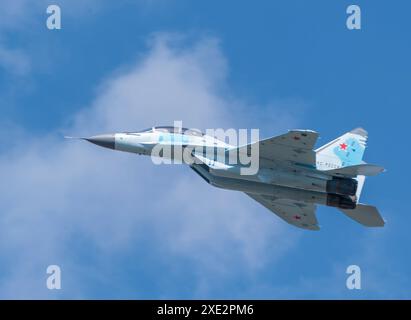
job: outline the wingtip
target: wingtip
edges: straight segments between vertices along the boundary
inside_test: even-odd
[[[287,131],[292,132],[296,132],[307,133],[311,133],[318,134],[318,132],[313,130],[307,129],[291,129]]]
[[[374,165],[375,169],[375,175],[382,174],[380,173],[384,173],[388,170],[383,167],[378,165]]]

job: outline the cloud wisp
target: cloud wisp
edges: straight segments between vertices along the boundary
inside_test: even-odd
[[[253,275],[269,261],[274,261],[295,243],[295,232],[287,238],[284,232],[286,226],[270,213],[260,207],[242,194],[211,188],[187,168],[175,166],[154,166],[149,159],[98,148],[80,141],[65,141],[60,134],[92,134],[119,131],[136,130],[160,124],[169,124],[178,119],[189,127],[228,127],[245,118],[238,110],[244,110],[245,103],[224,97],[227,64],[216,40],[208,38],[188,45],[181,45],[181,40],[171,36],[155,35],[148,52],[130,67],[121,69],[109,76],[97,90],[97,96],[90,106],[74,116],[67,126],[46,136],[36,137],[21,134],[14,147],[0,153],[0,172],[3,182],[0,187],[0,253],[1,259],[0,298],[27,298],[166,297],[180,297],[179,280],[190,274],[188,297],[207,297],[217,292],[213,284],[223,286],[240,275],[258,281]],[[62,267],[62,290],[58,293],[45,288],[46,269],[51,263]],[[133,282],[137,270],[145,275],[145,283]],[[276,130],[295,125],[284,123],[270,123]],[[147,293],[147,282],[154,289]],[[97,291],[113,293],[100,296]]]

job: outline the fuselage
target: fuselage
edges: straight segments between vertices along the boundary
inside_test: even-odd
[[[158,163],[182,163],[188,165],[205,180],[211,185],[225,189],[241,191],[248,193],[272,196],[279,198],[285,197],[289,199],[343,208],[350,208],[355,207],[355,195],[357,187],[356,180],[352,179],[339,179],[328,175],[315,168],[299,166],[289,161],[277,161],[270,159],[259,159],[259,168],[257,173],[249,175],[241,174],[241,170],[245,165],[228,157],[229,152],[237,150],[237,146],[231,145],[212,136],[203,134],[199,131],[173,127],[155,127],[139,132],[127,132],[96,136],[85,139],[98,145],[116,150],[150,156]],[[238,154],[233,158],[238,160]]]

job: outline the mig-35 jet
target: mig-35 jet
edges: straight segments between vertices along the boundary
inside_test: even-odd
[[[366,145],[367,133],[363,128],[357,128],[347,133],[317,149],[314,149],[318,136],[316,132],[309,130],[292,130],[282,135],[239,146],[234,146],[212,136],[203,134],[198,130],[166,126],[159,126],[136,132],[124,132],[98,135],[86,138],[80,138],[106,148],[140,154],[172,159],[176,158],[176,149],[188,151],[192,161],[181,161],[187,164],[208,183],[219,188],[234,190],[243,192],[290,224],[303,229],[318,230],[319,226],[315,214],[317,204],[335,207],[352,219],[365,226],[372,227],[383,227],[384,222],[376,207],[360,203],[359,200],[366,176],[374,176],[385,170],[382,167],[365,163],[362,159]],[[241,155],[250,156],[257,149],[258,168],[254,174],[241,174],[247,166],[239,162],[232,164],[228,156],[229,153],[235,153],[234,159],[238,159]]]

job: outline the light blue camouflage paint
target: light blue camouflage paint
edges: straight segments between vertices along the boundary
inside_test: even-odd
[[[163,143],[182,144],[188,144],[189,142],[189,137],[185,135],[179,134],[162,133],[159,137],[159,143]]]
[[[350,138],[343,142],[337,146],[333,149],[334,152],[342,162],[341,164],[343,167],[346,166],[361,164],[362,163],[362,159],[365,149],[364,147],[359,144],[358,140],[353,138]],[[343,144],[347,145],[345,150],[341,147],[342,143]]]

